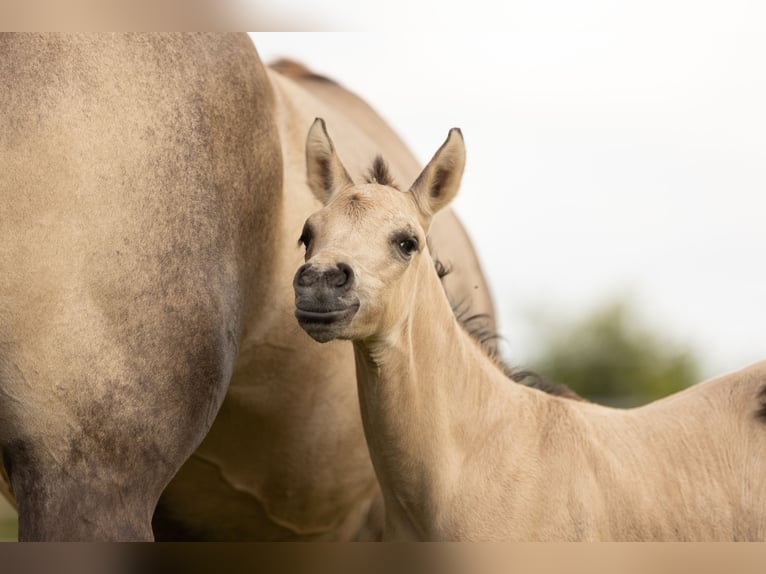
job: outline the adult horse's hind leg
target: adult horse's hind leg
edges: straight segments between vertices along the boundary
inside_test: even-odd
[[[164,486],[202,438],[219,405],[229,377],[237,343],[218,327],[217,318],[211,314],[200,326],[192,324],[200,320],[154,323],[151,332],[128,328],[117,337],[110,337],[96,324],[72,324],[73,331],[91,331],[105,338],[84,340],[74,333],[72,338],[54,329],[34,346],[24,345],[4,354],[2,420],[12,423],[4,429],[3,459],[10,476],[19,507],[19,535],[21,540],[151,540],[150,522],[154,506]],[[142,312],[140,320],[151,320],[151,315]]]

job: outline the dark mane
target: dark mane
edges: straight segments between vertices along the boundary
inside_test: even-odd
[[[470,305],[464,300],[457,303],[450,302],[456,318],[469,335],[477,341],[490,359],[494,361],[507,377],[513,381],[542,391],[548,394],[575,400],[584,401],[582,397],[565,385],[551,382],[531,370],[511,368],[500,358],[496,341],[500,338],[490,327],[490,317],[486,314],[469,314]],[[451,270],[439,260],[434,260],[434,266],[441,281]],[[766,386],[761,393],[762,405],[758,415],[766,419]]]
[[[375,158],[366,178],[366,183],[376,183],[393,187],[398,188],[398,187],[390,172],[389,167],[381,155],[377,155]]]
[[[301,63],[291,59],[285,58],[281,58],[269,64],[269,68],[290,79],[307,79],[334,84],[338,84],[333,80],[320,74],[314,72]]]
[[[530,370],[517,370],[511,369],[503,363],[501,363],[506,373],[511,380],[539,390],[548,394],[579,401],[587,401],[566,385],[549,381],[542,376]]]
[[[441,280],[449,274],[453,270],[448,267],[440,260],[434,258],[434,266],[437,273],[438,278]],[[430,249],[430,242],[429,244],[429,251]]]
[[[766,385],[764,385],[758,393],[759,407],[756,413],[756,417],[762,421],[766,422]]]

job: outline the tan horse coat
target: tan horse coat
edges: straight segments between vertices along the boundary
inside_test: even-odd
[[[300,323],[315,340],[353,339],[362,416],[369,449],[385,498],[387,538],[401,540],[764,540],[766,536],[766,411],[761,402],[766,384],[766,361],[696,386],[638,409],[620,410],[554,396],[511,382],[455,320],[429,259],[424,238],[434,213],[445,206],[457,191],[464,162],[462,137],[454,131],[407,193],[379,183],[353,184],[344,172],[323,127],[315,124],[308,138],[310,182],[328,205],[308,219],[304,236],[306,262],[295,275],[296,311]]]

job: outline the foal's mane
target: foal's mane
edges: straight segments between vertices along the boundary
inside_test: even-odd
[[[457,320],[468,334],[478,342],[485,353],[501,370],[510,380],[542,391],[548,394],[579,401],[587,401],[566,385],[552,382],[532,370],[514,368],[505,363],[499,354],[496,342],[500,337],[489,327],[490,317],[486,314],[469,314],[470,304],[464,300],[456,303],[450,300],[450,304]],[[766,424],[766,384],[759,392],[757,397],[759,404],[754,416]],[[439,260],[434,259],[434,264],[437,274],[442,281],[452,270]]]
[[[463,300],[456,303],[450,300],[450,304],[456,318],[463,328],[472,338],[478,342],[485,353],[501,370],[510,380],[542,391],[548,394],[574,400],[588,402],[566,385],[552,382],[532,370],[514,368],[505,363],[500,356],[496,341],[501,337],[490,328],[490,317],[486,314],[469,314],[470,302]],[[755,417],[766,424],[766,384],[758,392],[757,398],[759,405],[755,413]],[[442,281],[452,271],[442,261],[434,259],[434,264],[437,274]]]
[[[490,327],[490,317],[486,314],[469,314],[470,304],[465,300],[457,302],[449,301],[453,311],[458,321],[466,332],[479,343],[488,358],[492,360],[510,380],[542,391],[548,394],[579,401],[585,400],[566,385],[551,382],[532,370],[512,368],[504,362],[500,356],[496,342],[500,337]],[[441,280],[452,271],[439,260],[434,259],[434,265],[440,280]],[[766,419],[766,389],[764,389],[764,398],[763,415]]]

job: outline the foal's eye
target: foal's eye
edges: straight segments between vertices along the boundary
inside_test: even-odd
[[[414,252],[418,249],[418,242],[416,238],[406,238],[397,240],[397,245],[402,254],[408,257]]]
[[[313,237],[311,230],[308,226],[305,226],[299,239],[298,242],[299,245],[303,245],[307,250]]]

